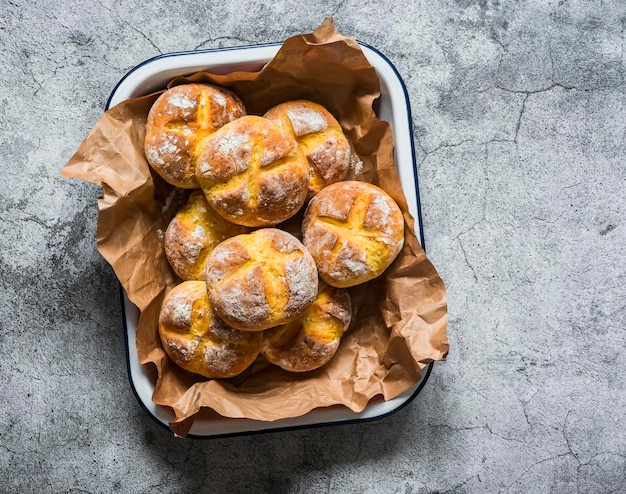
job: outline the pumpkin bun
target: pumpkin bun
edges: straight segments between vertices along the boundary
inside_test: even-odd
[[[262,334],[237,330],[229,326],[217,316],[208,297],[205,283],[201,281],[187,281],[178,285],[168,293],[163,302],[158,322],[159,333],[165,352],[175,364],[188,371],[210,378],[226,378],[238,375],[254,361],[260,352],[262,341]]]
[[[272,121],[258,116],[245,116],[226,125],[213,134],[204,142],[202,151],[197,162],[196,173],[198,182],[211,206],[222,216],[233,223],[251,227],[273,226],[294,215],[302,206],[306,198],[309,170],[306,158],[294,138]]]
[[[149,112],[146,125],[145,152],[148,163],[166,182],[177,187],[188,189],[199,188],[195,173],[197,155],[205,138],[226,124],[246,114],[243,104],[235,94],[224,88],[208,84],[194,84],[178,85],[166,91],[155,101]]]
[[[309,253],[297,238],[281,229],[265,228],[225,240],[213,250],[207,263],[206,276],[209,297],[220,317],[230,325],[241,330],[260,331],[295,320],[308,308],[316,297],[318,285],[318,276],[314,261]]]
[[[205,280],[205,267],[209,255],[218,244],[226,239],[248,231],[246,227],[231,223],[215,212],[207,202],[201,190],[195,190],[190,195],[186,203],[176,214],[169,224],[164,237],[164,243],[165,253],[171,267],[182,280]]]
[[[306,156],[310,166],[310,175],[307,195],[309,199],[326,186],[344,179],[350,167],[350,146],[341,126],[332,114],[320,104],[305,100],[295,100],[280,104],[267,111],[264,116],[278,124],[293,135]]]
[[[346,181],[333,184],[323,189],[310,201],[304,216],[302,231],[304,244],[314,258],[321,278],[329,284],[336,287],[349,287],[363,283],[381,275],[397,256],[403,246],[404,238],[404,222],[401,210],[392,198],[383,190],[372,184],[356,181]]]
[[[285,370],[292,372],[304,372],[316,369],[327,363],[336,353],[342,336],[349,326],[351,319],[351,301],[347,290],[342,288],[334,288],[321,281],[319,285],[318,293],[312,305],[296,320],[285,325],[269,329],[263,332],[263,345],[261,353],[267,360]]]

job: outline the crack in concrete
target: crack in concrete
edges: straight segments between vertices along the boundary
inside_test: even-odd
[[[447,494],[455,492],[474,479],[478,479],[479,483],[482,483],[482,481],[479,474],[477,474],[472,476],[466,480],[460,483],[455,485],[449,489],[444,491],[440,491],[436,490],[431,493],[432,494]]]
[[[529,97],[530,97],[530,93],[527,93],[522,102],[518,119],[516,124],[513,141],[517,149],[519,133],[521,127],[522,121],[526,107],[526,103]]]
[[[429,427],[434,427],[447,429],[456,432],[466,431],[485,430],[492,435],[499,437],[504,440],[508,442],[515,442],[525,444],[522,440],[506,436],[498,432],[495,432],[487,422],[483,425],[471,426],[463,426],[455,427],[448,424],[425,424]]]
[[[597,465],[597,463],[593,461],[600,456],[609,455],[616,456],[625,460],[626,459],[626,455],[607,450],[606,451],[602,451],[589,458],[589,460],[585,462],[580,462],[580,463],[577,469],[577,476],[578,474],[577,482],[578,492],[580,492],[580,488],[579,483],[581,472],[580,472],[583,467]],[[601,477],[599,481],[593,481],[600,485],[608,492],[621,492],[623,485],[618,486],[616,489],[612,489],[603,482],[604,477]],[[626,460],[625,462],[622,471],[622,475],[626,481]],[[600,468],[602,467],[598,465]]]
[[[416,143],[418,148],[423,152],[425,156],[423,157],[422,162],[425,160],[428,154],[427,150],[421,142],[421,140],[414,130],[413,134],[414,138],[414,142]],[[415,129],[415,125],[413,125],[413,129]]]
[[[581,492],[580,491],[580,483],[581,469],[583,465],[578,455],[574,451],[567,433],[568,420],[573,410],[569,409],[566,414],[561,431],[563,437],[565,441],[569,454],[575,459],[578,464],[576,472],[577,473],[576,478],[577,493]]]
[[[37,86],[32,96],[36,96],[40,90],[43,90],[44,88],[42,84],[35,76],[33,72],[31,67],[29,65],[25,65],[25,68],[28,73],[33,81]]]
[[[577,464],[577,476],[576,480],[577,488],[577,492],[580,492],[580,480],[582,467],[592,465],[594,459],[602,455],[608,454],[617,456],[626,459],[626,455],[609,451],[603,451],[598,453],[585,462],[582,461],[579,454],[575,452],[567,430],[570,417],[573,410],[571,408],[566,414],[561,431],[563,437],[568,451],[562,453],[538,460],[525,469],[513,482],[500,491],[502,493],[506,492],[536,466],[547,462],[566,457],[572,457]],[[532,428],[528,416],[524,406],[524,412],[528,423]],[[537,392],[536,392],[527,400],[526,405],[530,402]],[[626,463],[624,466],[624,474],[626,477]]]
[[[521,103],[520,108],[512,138],[501,139],[497,138],[481,141],[474,139],[464,139],[455,143],[444,142],[429,150],[422,144],[418,137],[416,140],[420,148],[425,154],[424,161],[432,154],[437,152],[442,149],[458,147],[468,143],[472,143],[478,145],[485,145],[497,142],[500,143],[510,143],[514,144],[516,149],[518,148],[519,135],[526,108],[527,103],[530,96],[554,90],[554,89],[573,90],[588,92],[596,90],[609,89],[615,89],[623,86],[623,81],[619,84],[614,84],[600,85],[593,88],[585,88],[581,89],[575,86],[569,86],[558,82],[554,82],[549,86],[535,90],[517,90],[499,86],[492,86],[488,88],[478,90],[475,92],[482,93],[494,89],[513,94],[518,94],[525,95]],[[550,57],[552,61],[551,49],[550,51]]]
[[[419,139],[417,139],[419,146],[425,154],[424,160],[430,155],[435,153],[442,149],[458,147],[470,143],[479,146],[486,146],[495,143],[509,143],[514,144],[517,149],[517,141],[522,119],[529,94],[528,94],[523,100],[517,120],[513,138],[493,138],[483,141],[470,138],[461,140],[461,141],[454,143],[444,142],[429,150],[419,142]],[[526,94],[525,92],[509,91],[518,94]]]
[[[332,11],[328,17],[335,17],[341,8],[343,8],[343,7],[346,2],[346,0],[341,0],[343,1],[340,1],[333,11]]]
[[[501,438],[509,442],[517,442],[525,445],[526,443],[525,441],[518,439],[506,436],[497,432],[494,432],[491,428],[488,423],[486,423],[486,427],[487,429],[491,434]]]
[[[428,152],[422,145],[422,148],[427,156],[435,153],[442,149],[452,148],[461,146],[469,143],[481,146],[496,142],[513,142],[513,139],[498,139],[494,138],[486,141],[480,141],[473,139],[465,139],[456,143],[449,143],[445,142],[440,144]]]
[[[456,238],[457,241],[460,247],[464,257],[465,261],[465,262],[470,269],[472,273],[475,283],[479,282],[478,281],[478,277],[474,268],[470,262],[469,261],[467,254],[467,252],[462,243],[459,237],[461,235],[459,234]]]
[[[27,372],[24,370],[11,364],[9,364],[9,368],[16,372],[33,380],[43,382],[45,381],[45,379],[39,375],[32,373]],[[49,375],[48,371],[46,369],[46,375]]]
[[[134,31],[140,35],[145,39],[156,49],[159,54],[163,54],[163,51],[152,41],[150,37],[149,37],[142,31],[123,19],[120,18],[120,20]]]
[[[240,38],[233,36],[220,36],[218,37],[205,39],[193,48],[194,51],[202,49],[206,45],[215,43],[221,41],[234,41],[238,43],[245,44],[253,44],[253,41]]]
[[[510,489],[514,485],[519,482],[520,479],[524,477],[524,475],[530,471],[538,465],[564,457],[570,456],[569,452],[556,455],[552,456],[539,460],[532,464],[528,467],[512,482],[501,490],[500,493],[504,493]]]
[[[538,392],[538,390],[537,390],[525,401],[520,399],[520,403],[522,404],[522,410],[525,417],[526,422],[529,427],[530,430],[533,431],[533,425],[531,424],[527,408],[530,403],[535,396]]]
[[[551,91],[555,89],[562,89],[568,91],[572,90],[588,92],[607,89],[616,89],[624,85],[623,69],[620,65],[621,82],[617,84],[611,84],[597,85],[592,88],[581,88],[555,81],[556,72],[553,51],[551,43],[548,43],[548,54],[550,59],[551,69],[551,77],[552,83],[548,86],[539,89],[531,90],[526,90],[512,89],[499,85],[495,85],[485,88],[476,90],[477,93],[482,93],[494,89],[513,94],[517,94],[524,95],[520,107],[512,138],[502,139],[495,138],[487,140],[481,141],[474,139],[464,139],[456,143],[444,142],[429,150],[421,143],[419,137],[416,138],[416,142],[425,155],[424,161],[430,155],[442,149],[447,148],[457,147],[467,143],[473,143],[478,145],[482,145],[497,142],[511,143],[518,147],[519,134],[526,109],[527,102],[530,96],[539,94]],[[495,40],[500,46],[502,50],[496,71],[498,73],[504,56],[508,51],[507,47],[497,38]],[[626,32],[626,20],[622,20],[622,38]],[[621,50],[622,54],[620,58],[624,59],[624,43],[622,43]]]
[[[583,88],[558,82],[554,82],[546,87],[535,90],[519,90],[511,89],[500,86],[495,86],[479,92],[483,92],[489,89],[496,89],[515,94],[521,94],[532,95],[547,92],[558,88],[569,91],[573,91],[592,92],[607,89],[616,89],[622,87],[624,83],[599,85],[589,88]]]
[[[98,0],[98,4],[106,10],[114,14],[115,18],[123,24],[127,26],[132,30],[141,36],[146,40],[156,49],[159,54],[163,54],[163,51],[142,31],[134,26],[128,21],[119,16],[119,15],[115,10],[108,7],[103,4],[102,1]]]
[[[9,453],[16,456],[20,456],[24,455],[33,454],[37,456],[43,457],[44,453],[40,451],[35,450],[25,449],[20,451],[9,448],[8,446],[4,444],[0,444],[0,448],[4,449]]]
[[[499,58],[496,69],[496,79],[500,73],[502,63],[506,54],[508,54],[508,49],[506,45],[496,36],[494,36],[493,39],[497,44],[501,47],[502,51],[499,56]],[[484,90],[488,90],[488,88]]]
[[[567,446],[569,452],[580,464],[580,460],[578,456],[574,451],[571,445],[570,439],[567,434],[566,430],[568,425],[568,421],[571,414],[572,410],[568,410],[564,419],[563,426],[561,430],[562,434]]]
[[[460,237],[470,232],[483,223],[486,222],[487,204],[489,193],[491,189],[491,184],[488,170],[486,166],[483,168],[486,184],[484,188],[484,196],[482,200],[482,210],[480,219],[476,221],[468,228],[457,234],[454,238],[458,243],[464,256],[465,262],[471,271],[475,282],[478,282],[478,277],[475,269],[469,261],[468,255],[464,245],[463,244]],[[488,145],[484,143],[485,149],[485,160],[487,164],[489,161],[489,156]]]

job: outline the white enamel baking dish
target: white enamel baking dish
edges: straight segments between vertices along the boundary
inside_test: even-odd
[[[126,74],[115,87],[107,103],[107,109],[129,98],[145,95],[164,88],[172,78],[204,70],[224,74],[234,71],[257,71],[273,58],[282,44],[269,44],[252,46],[176,53],[161,55],[141,63]],[[390,123],[395,143],[394,156],[411,214],[415,219],[415,225],[419,240],[423,247],[423,238],[410,107],[406,89],[396,69],[386,57],[370,46],[360,43],[363,52],[376,71],[380,81],[381,95],[376,108],[379,118]],[[205,438],[255,433],[379,419],[400,409],[416,397],[425,384],[432,368],[432,364],[422,371],[421,380],[405,392],[391,400],[373,399],[362,412],[356,413],[342,406],[316,409],[300,417],[269,422],[245,419],[215,418],[199,418],[194,421],[188,437]],[[156,373],[153,365],[140,365],[136,348],[136,329],[140,312],[129,300],[122,289],[122,304],[124,313],[127,360],[130,384],[140,404],[157,423],[167,428],[175,416],[169,408],[155,405],[151,398],[155,387]]]

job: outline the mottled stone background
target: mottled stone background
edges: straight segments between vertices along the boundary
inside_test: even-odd
[[[0,492],[85,492],[492,493],[562,492],[599,493],[626,492],[626,234],[626,132],[625,55],[626,3],[622,0],[425,0],[408,2],[344,1],[298,2],[284,0],[197,2],[0,0],[0,281],[2,286],[0,324]],[[133,66],[159,53],[280,41],[294,34],[310,32],[331,15],[341,32],[374,46],[389,57],[405,81],[412,106],[427,252],[448,285],[451,351],[447,362],[436,365],[427,386],[415,401],[391,417],[372,423],[206,441],[178,440],[150,420],[137,403],[127,379],[117,281],[95,248],[97,186],[56,177],[99,116],[115,83]]]

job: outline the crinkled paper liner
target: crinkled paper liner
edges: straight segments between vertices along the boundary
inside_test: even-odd
[[[377,119],[373,105],[380,94],[378,78],[355,40],[341,36],[329,18],[315,32],[287,39],[273,60],[258,72],[241,72],[219,75],[204,72],[172,80],[169,86],[190,82],[209,82],[230,88],[243,100],[249,114],[261,114],[278,103],[294,99],[310,99],[323,105],[336,116],[364,165],[354,178],[374,183],[386,190],[402,208],[406,224],[405,246],[396,260],[380,278],[350,289],[354,310],[353,322],[333,360],[319,370],[301,374],[285,372],[260,358],[241,375],[231,379],[211,380],[183,371],[169,360],[162,348],[157,329],[157,318],[164,295],[180,281],[167,264],[163,247],[163,232],[188,193],[170,186],[151,171],[143,154],[146,115],[158,94],[127,100],[104,113],[60,174],[92,182],[102,187],[97,230],[98,249],[111,265],[131,301],[141,310],[136,339],[140,363],[155,365],[159,373],[152,401],[172,408],[176,419],[169,425],[174,434],[185,437],[199,411],[210,409],[225,417],[269,421],[300,416],[318,407],[342,405],[360,413],[372,398],[381,396],[388,401],[420,381],[420,371],[432,361],[445,359],[448,350],[446,293],[444,284],[418,242],[393,158],[393,140],[389,124]]]

